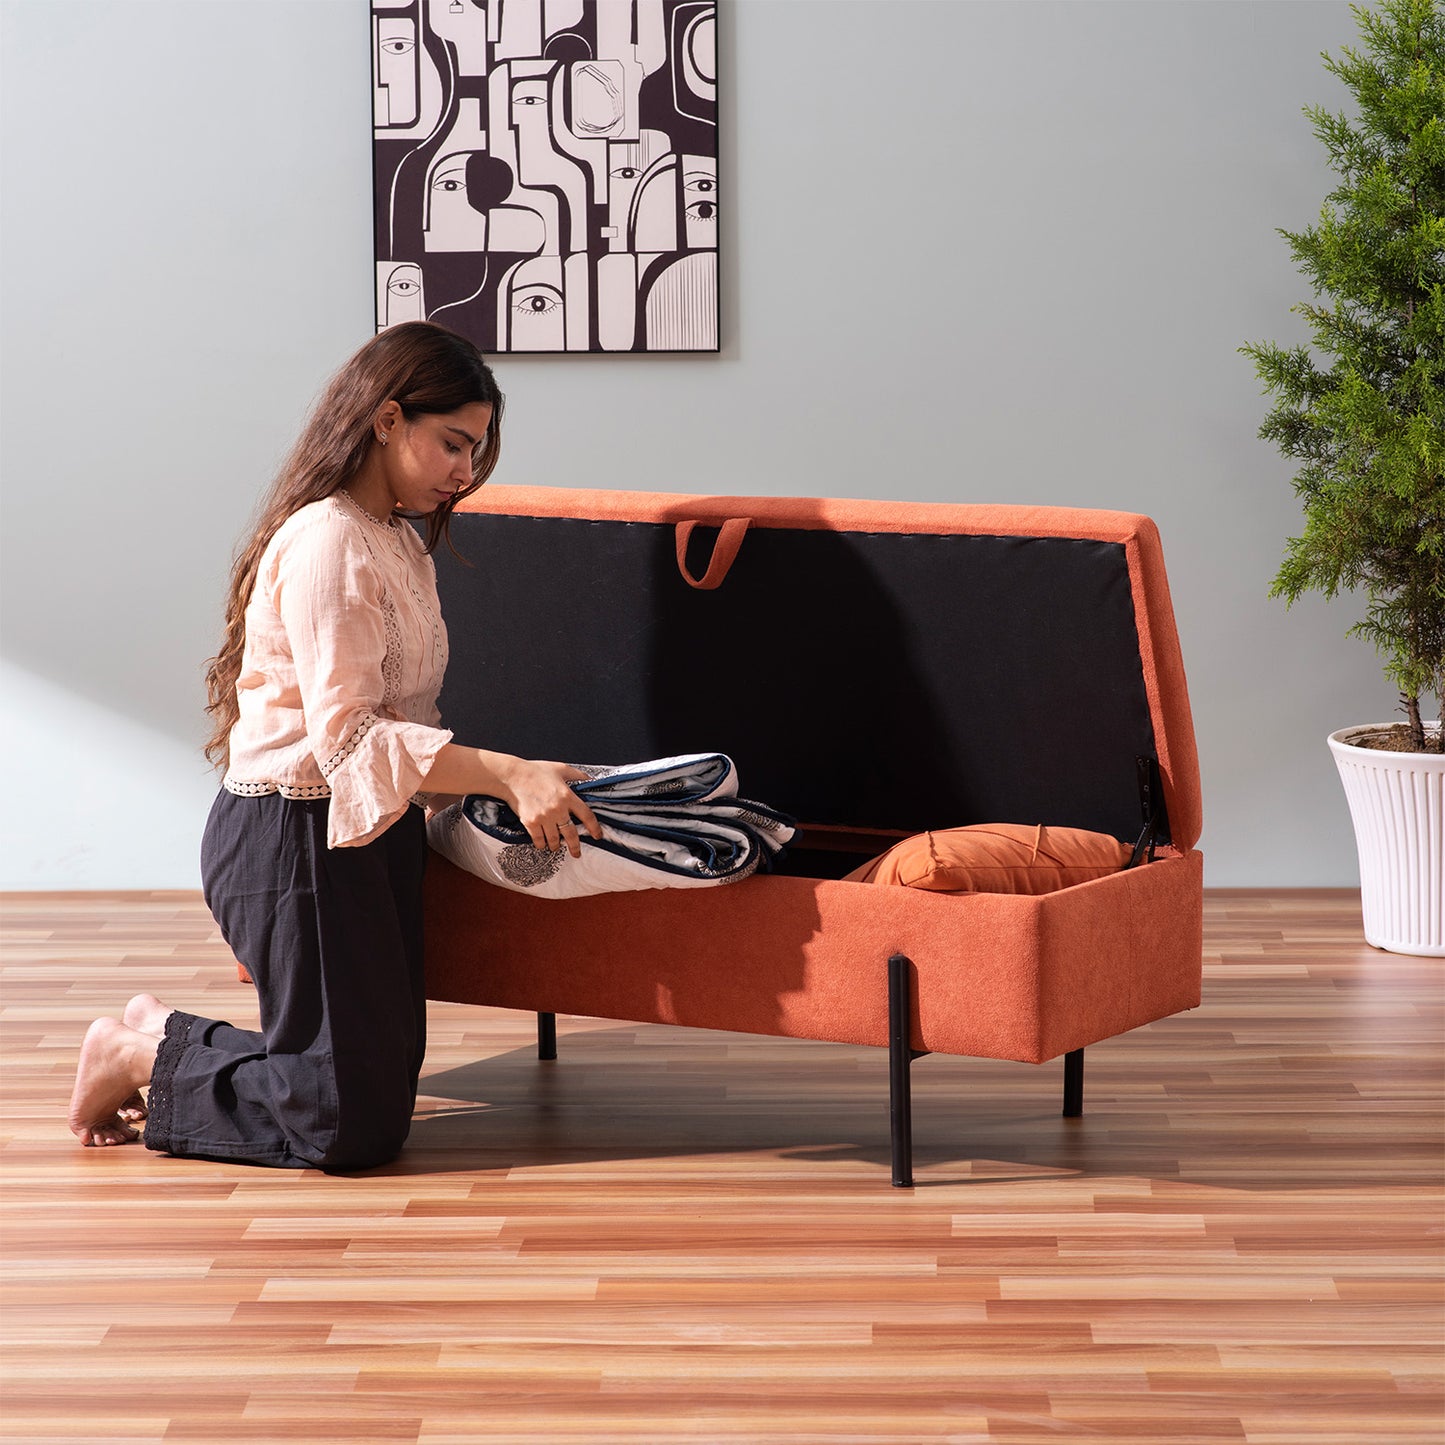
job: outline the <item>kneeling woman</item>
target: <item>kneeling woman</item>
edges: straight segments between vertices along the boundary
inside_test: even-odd
[[[209,708],[217,724],[207,752],[226,772],[201,843],[204,896],[228,944],[256,981],[261,1017],[260,1033],[171,1009],[148,993],[132,999],[121,1020],[97,1019],[85,1036],[70,1112],[70,1129],[86,1146],[132,1143],[144,1118],[146,1147],[171,1154],[280,1166],[348,1170],[383,1164],[399,1153],[409,1130],[425,1043],[421,894],[426,848],[422,803],[427,795],[487,792],[512,805],[538,848],[580,850],[578,826],[599,836],[597,821],[568,785],[583,775],[560,763],[531,761],[453,743],[436,710],[448,651],[430,554],[445,538],[454,505],[484,483],[498,460],[502,399],[490,369],[469,341],[419,321],[387,330],[365,345],[332,380],[263,505],[260,522],[233,569],[222,648],[208,670]],[[425,543],[403,518],[425,518]]]

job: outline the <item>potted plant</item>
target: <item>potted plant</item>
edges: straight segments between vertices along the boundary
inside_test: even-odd
[[[1359,847],[1366,940],[1391,951],[1445,956],[1445,740],[1439,723],[1422,717],[1421,697],[1445,701],[1445,10],[1439,0],[1380,0],[1374,9],[1353,5],[1364,48],[1321,58],[1355,97],[1353,118],[1314,106],[1304,109],[1341,182],[1326,199],[1317,225],[1298,233],[1281,230],[1316,299],[1294,308],[1307,319],[1315,347],[1244,346],[1275,403],[1258,434],[1300,465],[1293,484],[1305,511],[1302,535],[1292,538],[1270,594],[1291,603],[1307,591],[1362,593],[1366,615],[1349,631],[1373,641],[1400,696],[1404,722],[1343,727],[1328,739],[1346,788]]]

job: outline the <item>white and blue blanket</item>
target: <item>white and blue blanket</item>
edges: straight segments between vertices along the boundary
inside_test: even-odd
[[[715,886],[740,880],[769,865],[795,833],[791,819],[764,805],[738,797],[736,765],[722,753],[703,753],[654,760],[621,767],[577,766],[590,776],[570,786],[596,815],[604,836],[596,840],[579,827],[582,856],[535,848],[512,808],[497,798],[473,794],[433,816],[427,828],[431,846],[457,865],[498,886],[549,899],[618,891]]]

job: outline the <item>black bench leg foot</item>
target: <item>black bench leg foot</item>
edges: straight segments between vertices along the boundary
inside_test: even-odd
[[[914,1054],[911,1048],[911,961],[904,955],[892,955],[888,962],[890,1096],[892,1164],[892,1183],[895,1188],[913,1187],[910,1068]]]
[[[537,1015],[538,1041],[538,1060],[555,1060],[557,1056],[556,1013],[539,1013]]]
[[[1084,1049],[1081,1048],[1064,1054],[1064,1085],[1062,1113],[1064,1117],[1080,1117],[1083,1111],[1083,1079]]]

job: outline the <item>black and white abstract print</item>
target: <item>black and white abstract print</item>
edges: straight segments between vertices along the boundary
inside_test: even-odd
[[[718,216],[715,0],[372,0],[375,230],[378,328],[428,318],[464,334],[489,353],[714,351],[718,346]]]

